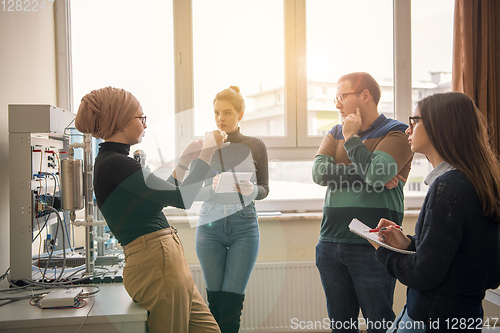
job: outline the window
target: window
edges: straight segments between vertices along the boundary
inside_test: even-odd
[[[452,52],[453,30],[453,20],[454,0],[445,0],[437,2],[430,0],[412,1],[411,12],[412,50],[412,112],[415,107],[417,101],[435,93],[451,91]],[[406,206],[418,208],[421,206],[421,201],[428,188],[423,182],[428,173],[432,170],[432,166],[422,154],[415,154],[414,160],[405,190]],[[408,120],[400,119],[407,122]]]
[[[382,89],[382,99],[379,105],[379,111],[392,118],[394,117],[393,78],[393,13],[392,0],[375,1],[367,0],[348,1],[338,0],[307,0],[306,5],[307,58],[307,135],[324,137],[332,127],[341,122],[341,116],[333,101],[336,96],[337,80],[343,75],[350,72],[364,71],[369,73],[376,78]]]
[[[233,85],[238,86],[245,100],[246,108],[244,118],[240,124],[243,133],[253,136],[266,137],[283,137],[285,133],[284,118],[284,103],[279,98],[283,94],[284,80],[284,51],[283,2],[276,0],[259,0],[245,1],[223,0],[192,0],[193,18],[194,115],[196,136],[202,136],[205,132],[216,128],[213,115],[213,100],[216,93]]]
[[[392,88],[393,84],[393,23],[393,15],[392,0],[374,2],[370,0],[353,1],[331,0],[296,1],[294,19],[296,34],[295,50],[286,54],[296,60],[287,59],[286,64],[293,63],[287,71],[295,73],[296,81],[296,90],[292,92],[286,88],[282,90],[297,97],[296,104],[287,104],[286,109],[287,115],[296,117],[296,135],[294,146],[306,152],[304,157],[300,154],[292,154],[293,158],[273,154],[276,149],[270,148],[270,195],[265,201],[256,203],[258,208],[267,209],[277,207],[281,210],[321,210],[326,188],[313,183],[311,173],[314,156],[323,138],[333,126],[341,122],[341,117],[333,101],[336,96],[337,80],[341,75],[354,71],[368,71],[377,78],[384,91],[381,111],[392,117],[394,108]],[[370,57],[365,53],[370,49]],[[363,39],[365,43],[356,43]],[[351,16],[346,13],[356,13]]]
[[[434,1],[430,0],[355,0],[265,0],[245,1],[223,0],[155,0],[142,4],[129,0],[102,1],[72,0],[71,7],[74,100],[78,101],[90,90],[110,85],[129,90],[139,99],[148,118],[147,135],[138,147],[146,152],[148,164],[152,169],[175,158],[189,142],[215,127],[212,104],[215,93],[232,85],[239,85],[248,108],[241,126],[243,133],[260,137],[266,142],[270,159],[270,196],[257,206],[267,210],[287,210],[286,204],[293,200],[307,202],[306,209],[321,210],[325,188],[312,183],[311,165],[322,138],[340,119],[334,104],[337,80],[343,74],[354,71],[367,71],[377,79],[383,90],[379,107],[380,112],[406,123],[416,101],[433,93],[450,89],[453,0]],[[408,207],[419,207],[427,187],[421,184],[430,169],[425,157],[416,155],[414,165],[405,189]],[[302,210],[297,204],[291,209]],[[291,186],[299,190],[290,193]]]
[[[128,0],[111,0],[105,1],[71,0],[71,25],[74,108],[77,112],[81,98],[92,90],[108,86],[124,89],[131,92],[139,100],[147,117],[147,126],[146,135],[141,143],[133,147],[134,150],[141,149],[146,153],[147,158],[146,163],[153,169],[174,159],[174,79],[172,1],[155,0],[144,3]]]

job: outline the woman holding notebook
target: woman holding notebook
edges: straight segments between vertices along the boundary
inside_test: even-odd
[[[239,124],[244,114],[245,104],[238,87],[232,86],[218,93],[213,102],[215,122],[219,130],[227,132],[229,145],[219,150],[214,154],[210,164],[213,171],[212,178],[206,181],[197,199],[204,201],[199,214],[198,227],[196,233],[196,249],[206,283],[209,307],[223,333],[238,332],[243,305],[245,290],[258,254],[260,236],[254,200],[264,199],[268,194],[268,162],[266,146],[261,139],[243,135],[240,131]]]
[[[414,236],[407,236],[390,221],[383,219],[378,224],[380,240],[400,249],[414,250],[415,254],[403,254],[392,251],[372,243],[377,248],[376,257],[390,274],[408,286],[406,306],[389,331],[396,332],[436,330],[481,331],[483,318],[482,302],[487,289],[499,287],[500,281],[500,164],[490,147],[484,120],[471,99],[462,93],[451,92],[432,95],[418,102],[407,131],[412,151],[425,154],[434,168],[424,181],[430,186],[417,221]]]

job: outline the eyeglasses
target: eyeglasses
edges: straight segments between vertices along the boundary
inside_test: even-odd
[[[140,119],[143,126],[147,125],[146,124],[146,116],[141,116],[143,117],[134,117]]]
[[[358,94],[364,91],[356,91],[354,92],[353,92],[341,94],[336,98],[334,99],[334,103],[337,104],[337,103],[344,104],[347,96],[353,94]]]
[[[409,119],[409,129],[412,131],[414,127],[417,123],[417,120],[419,120],[422,118],[419,116],[410,116]]]

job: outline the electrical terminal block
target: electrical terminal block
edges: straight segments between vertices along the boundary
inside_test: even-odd
[[[44,211],[46,206],[44,203],[38,202],[37,207],[37,212]]]

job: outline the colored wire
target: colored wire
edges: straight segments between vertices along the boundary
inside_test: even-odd
[[[38,229],[41,233],[40,225],[37,212],[38,210],[38,205],[39,201],[40,191],[39,191],[35,205],[35,213]],[[41,190],[41,173],[43,156],[43,152],[44,151],[40,150],[40,160],[39,179],[39,187]],[[38,266],[40,273],[43,276],[42,272],[40,268],[40,261],[41,245],[42,241],[40,236],[39,244],[38,257]]]
[[[66,253],[65,238],[63,234],[62,240],[63,244],[62,243],[63,258],[63,262],[60,274],[56,281],[60,280],[64,271],[66,264]],[[50,206],[45,206],[56,213],[56,216],[58,220],[58,223],[56,229],[56,237],[53,239],[57,239],[57,235],[59,226],[60,223],[62,229],[64,228],[63,225],[62,218],[61,220],[60,214],[56,209]],[[53,252],[53,247],[52,250]]]
[[[69,236],[68,225],[66,222],[66,217],[63,213],[64,226],[65,232],[66,230],[66,234],[68,241],[69,247],[73,252],[73,248],[71,245],[71,240]],[[56,183],[56,187],[57,185],[59,188],[59,193],[61,193],[61,188],[59,180],[57,176],[53,174],[52,175]],[[54,197],[56,192],[54,190]],[[74,238],[73,239],[73,246],[74,244]],[[59,158],[57,156],[58,160],[59,162]],[[72,236],[74,237],[74,235]]]

